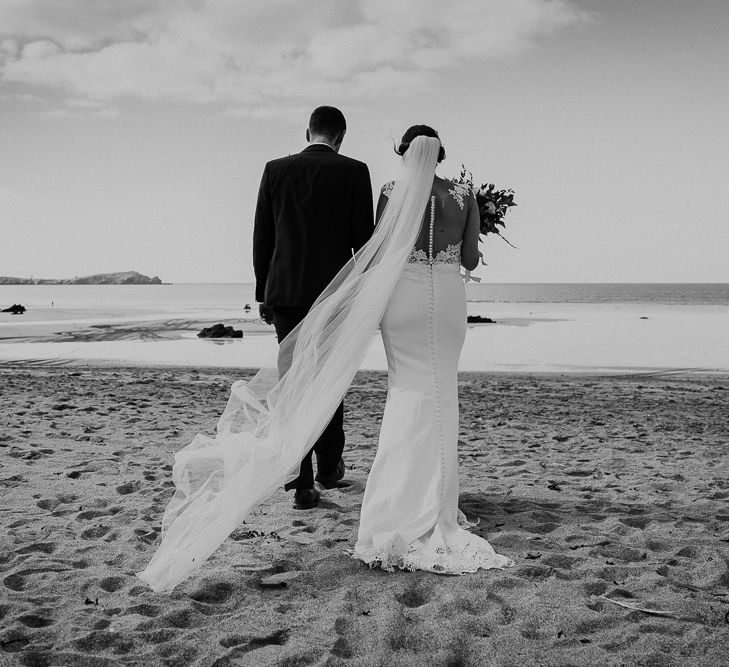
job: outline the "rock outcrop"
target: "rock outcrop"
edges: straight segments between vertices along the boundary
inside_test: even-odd
[[[19,304],[14,304],[8,308],[2,309],[0,312],[8,312],[14,314],[21,314],[25,313],[27,309],[23,305]]]
[[[242,338],[243,334],[242,330],[237,330],[230,326],[226,326],[221,323],[218,323],[209,328],[205,328],[197,334],[198,337],[203,338]]]
[[[135,271],[97,274],[83,277],[76,277],[72,279],[42,279],[10,277],[4,277],[0,276],[0,285],[51,285],[74,284],[162,284],[161,279],[157,276],[150,277]]]

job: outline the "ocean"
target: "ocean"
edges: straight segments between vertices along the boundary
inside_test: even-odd
[[[162,314],[242,309],[248,303],[255,309],[254,288],[253,283],[210,283],[190,284],[179,283],[158,285],[0,285],[0,307],[6,307],[19,302],[31,310],[40,309],[47,313],[49,308],[78,311],[102,311],[112,317],[120,311],[150,311]],[[470,283],[467,287],[468,301],[474,303],[632,304],[657,304],[683,306],[729,306],[729,283]]]
[[[648,303],[670,305],[729,305],[729,283],[523,283],[509,284],[487,284],[467,285],[468,301],[477,302],[540,303]]]
[[[729,373],[729,284],[520,284],[470,283],[467,288],[469,314],[487,316],[496,323],[469,325],[461,358],[461,371],[593,372],[708,372]],[[0,314],[0,362],[27,362],[240,367],[259,367],[263,358],[277,354],[273,330],[259,321],[252,283],[223,284],[0,286],[0,308],[19,303],[28,309],[24,315]],[[218,321],[244,330],[243,339],[207,340],[195,336],[201,327]],[[385,369],[386,362],[379,337],[375,334],[362,368]]]

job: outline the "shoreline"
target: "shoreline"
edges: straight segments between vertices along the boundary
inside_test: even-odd
[[[722,333],[729,328],[729,309],[706,308],[688,313],[681,309],[669,308],[649,310],[630,308],[565,308],[556,311],[549,307],[531,308],[503,306],[500,311],[490,307],[486,312],[497,321],[492,324],[472,324],[467,326],[466,337],[460,360],[460,370],[466,372],[535,372],[615,374],[680,371],[713,374],[729,373],[729,339]],[[103,366],[125,365],[224,368],[257,368],[276,357],[277,343],[271,328],[252,318],[242,321],[207,313],[205,317],[130,318],[92,323],[82,321],[71,326],[66,322],[19,323],[0,330],[0,363],[35,360],[40,363],[84,363]],[[218,322],[230,323],[243,330],[243,339],[197,339],[197,331]],[[375,333],[360,368],[367,370],[386,370],[387,364],[379,333]]]
[[[608,379],[673,378],[680,379],[699,378],[723,380],[729,381],[729,369],[688,368],[618,367],[608,370],[584,367],[570,370],[525,370],[521,369],[463,370],[458,371],[459,382],[472,380],[484,376],[544,379]],[[87,370],[114,371],[131,370],[159,372],[168,371],[230,374],[238,371],[243,376],[250,376],[256,373],[260,367],[254,366],[246,366],[234,367],[197,364],[121,363],[116,360],[104,360],[37,358],[17,360],[0,360],[0,369],[22,369],[63,368],[79,370]],[[387,368],[359,368],[358,374],[370,374],[376,377],[387,378]]]
[[[710,374],[729,372],[729,340],[723,332],[729,330],[729,307],[646,304],[501,303],[468,302],[468,314],[492,317],[494,324],[468,324],[460,362],[461,371],[586,373],[613,374],[685,371]],[[91,311],[66,309],[0,318],[0,362],[36,360],[40,363],[86,363],[106,366],[121,365],[256,368],[275,357],[277,348],[272,329],[258,320],[257,312],[244,313],[212,303],[205,309],[140,308],[137,303],[113,312],[100,307]],[[243,339],[197,339],[197,332],[220,321],[243,331]],[[385,370],[387,361],[377,332],[362,363],[362,369]]]

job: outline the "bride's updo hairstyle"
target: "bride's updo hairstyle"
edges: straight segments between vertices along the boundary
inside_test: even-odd
[[[431,127],[426,125],[414,125],[407,129],[403,136],[399,146],[395,149],[395,153],[403,157],[409,147],[411,142],[418,136],[423,136],[433,138],[440,139],[437,131]],[[441,144],[437,162],[442,162],[446,156],[445,150]]]

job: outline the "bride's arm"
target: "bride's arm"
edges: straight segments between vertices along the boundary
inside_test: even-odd
[[[468,199],[467,221],[464,229],[461,252],[461,264],[468,270],[472,270],[476,269],[479,263],[479,251],[478,246],[480,226],[480,219],[477,201],[472,193]]]
[[[381,186],[380,194],[376,210],[375,220],[375,224],[379,223],[379,221],[385,208],[389,198],[389,194],[390,194],[394,186],[394,181],[390,181]]]
[[[381,193],[378,202],[376,210],[376,214],[375,219],[377,225],[383,213],[388,200],[388,197],[383,193]]]

